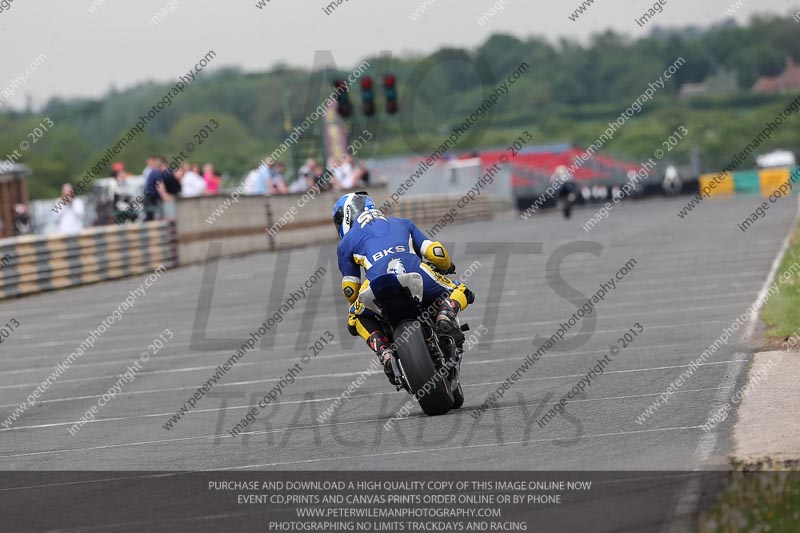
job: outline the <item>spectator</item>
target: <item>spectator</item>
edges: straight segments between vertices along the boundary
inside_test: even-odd
[[[159,156],[151,155],[146,160],[146,165],[142,172],[142,176],[147,180],[153,172],[157,172],[158,168],[158,164]]]
[[[312,177],[314,185],[317,188],[321,191],[326,191],[332,188],[331,180],[332,174],[331,172],[326,172],[324,168],[316,162],[312,170]]]
[[[174,197],[180,196],[182,189],[181,183],[180,183],[172,169],[168,165],[166,159],[161,158],[160,173],[167,193]]]
[[[271,163],[266,162],[262,162],[256,170],[256,176],[251,188],[252,194],[259,195],[263,195],[268,194],[268,182],[273,172]]]
[[[336,190],[350,190],[355,188],[357,184],[356,176],[352,158],[349,154],[344,154],[334,168],[333,173],[333,188]]]
[[[292,184],[288,192],[303,192],[312,188],[315,186],[315,180],[316,176],[314,172],[318,165],[314,159],[308,158],[299,170],[297,179]]]
[[[274,165],[274,170],[267,176],[266,187],[266,194],[270,195],[283,194],[287,194],[288,190],[285,184],[283,175],[286,169],[286,164],[279,162]]]
[[[362,162],[358,162],[355,175],[360,187],[368,187],[370,180],[370,174],[368,169]]]
[[[182,188],[181,183],[175,175],[171,167],[169,167],[165,158],[161,157],[159,160],[159,180],[157,184],[157,189],[163,201],[163,207],[164,219],[173,220],[176,218],[176,198],[181,195]]]
[[[300,174],[294,182],[289,185],[288,190],[289,193],[301,193],[305,192],[309,190],[315,186],[314,177],[310,171],[305,173]]]
[[[215,171],[213,164],[209,163],[203,164],[203,171],[202,176],[206,184],[206,195],[217,195],[221,186],[221,178]]]
[[[145,220],[150,221],[162,218],[162,215],[166,215],[166,218],[174,218],[174,197],[180,194],[181,188],[180,184],[167,164],[166,158],[162,156],[155,156],[158,165],[156,169],[150,173],[146,181],[144,190]]]
[[[260,173],[258,168],[254,168],[248,172],[244,179],[242,183],[243,189],[245,195],[259,195],[264,193],[258,191],[259,183],[259,177]]]
[[[192,170],[190,165],[186,164],[181,167],[176,175],[179,179],[181,184],[181,195],[185,198],[197,197],[202,196],[206,193],[207,187],[206,183],[202,176]]]
[[[308,158],[305,162],[303,166],[299,169],[299,176],[307,176],[312,175],[314,169],[317,165],[316,161],[312,158]]]
[[[122,163],[118,162],[112,165],[112,175],[115,179],[111,187],[113,212],[113,221],[118,224],[129,222],[136,222],[139,216],[134,200],[136,193],[132,189],[128,180],[129,175]]]
[[[14,218],[14,235],[24,235],[32,233],[32,227],[26,204],[19,203],[14,206],[15,215]],[[2,231],[0,231],[0,235],[2,235]]]
[[[125,172],[124,163],[120,162],[113,162],[111,168],[111,177],[112,177],[116,178],[119,174],[121,172]]]
[[[62,186],[62,200],[61,198],[62,207],[58,214],[58,229],[59,233],[70,235],[80,233],[84,226],[83,220],[85,209],[83,200],[77,197],[71,184],[67,183]]]
[[[157,162],[161,156],[151,156],[147,158],[147,164],[142,174],[145,178],[145,184],[143,193],[144,197],[144,203],[145,221],[152,221],[160,218],[162,199],[160,192],[156,186],[160,175]]]
[[[160,218],[162,199],[161,194],[156,185],[159,181],[159,172],[153,170],[147,174],[143,195],[144,195],[144,202],[145,220],[150,221],[155,220]]]

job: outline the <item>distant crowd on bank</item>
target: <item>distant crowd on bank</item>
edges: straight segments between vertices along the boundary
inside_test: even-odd
[[[140,174],[131,174],[120,161],[113,163],[110,182],[102,196],[104,200],[96,203],[97,224],[119,224],[176,218],[176,199],[220,195],[222,191],[223,177],[211,162],[201,165],[194,162],[185,162],[179,165],[170,165],[164,156],[153,155],[148,157]],[[347,154],[331,162],[327,169],[313,158],[307,159],[298,171],[294,181],[287,180],[287,165],[282,162],[271,163],[263,162],[246,175],[240,187],[246,195],[263,195],[302,194],[312,189],[321,190],[348,190],[368,185],[370,180],[370,172],[364,164]],[[68,183],[63,185],[57,216],[59,233],[74,234],[83,228],[86,215],[84,201],[76,195],[72,185]],[[26,206],[19,206],[20,231],[28,231]]]

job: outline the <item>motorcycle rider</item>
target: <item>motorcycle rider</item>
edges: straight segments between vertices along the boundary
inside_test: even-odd
[[[556,168],[550,178],[550,183],[558,187],[557,192],[557,197],[563,199],[567,197],[571,193],[575,193],[575,184],[573,175],[565,165],[558,165]]]
[[[362,337],[379,358],[390,381],[395,385],[399,384],[393,372],[391,363],[394,352],[387,335],[382,329],[375,313],[364,307],[358,299],[359,292],[367,287],[371,280],[389,272],[395,273],[418,272],[423,278],[423,305],[430,306],[438,301],[435,325],[440,334],[452,337],[458,346],[463,343],[464,337],[456,320],[456,314],[474,300],[474,296],[464,284],[457,284],[421,261],[426,259],[441,272],[454,273],[455,268],[446,249],[440,242],[430,240],[410,220],[384,216],[364,190],[344,195],[336,203],[333,210],[334,221],[340,240],[337,251],[339,268],[343,276],[341,288],[344,296],[351,305],[348,318],[348,329],[352,335]],[[361,267],[365,270],[366,280],[361,284]]]
[[[556,200],[557,206],[562,212],[565,218],[569,218],[575,199],[576,188],[573,175],[564,165],[559,165],[555,170],[550,179],[551,187],[557,188],[557,193]]]

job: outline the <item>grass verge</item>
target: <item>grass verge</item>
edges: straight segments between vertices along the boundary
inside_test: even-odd
[[[718,504],[708,512],[702,514],[698,526],[698,531],[705,533],[746,533],[758,532],[781,533],[796,533],[800,524],[800,473],[796,470],[798,465],[778,465],[770,463],[757,466],[738,465],[741,469],[729,472],[726,486]],[[772,471],[760,470],[764,467],[768,468]]]
[[[792,242],[776,275],[777,279],[786,279],[785,283],[779,283],[777,293],[770,297],[762,311],[761,317],[767,325],[766,340],[773,349],[776,342],[780,343],[796,335],[800,335],[800,223],[795,230]],[[793,267],[795,271],[791,273]]]

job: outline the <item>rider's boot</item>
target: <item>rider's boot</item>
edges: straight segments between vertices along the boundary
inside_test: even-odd
[[[394,352],[385,333],[381,331],[373,331],[367,342],[369,346],[377,355],[383,366],[384,372],[391,383],[396,386],[400,384],[394,373],[392,365],[392,359]]]
[[[454,341],[456,345],[460,347],[463,343],[465,338],[456,319],[456,317],[460,309],[460,304],[454,299],[446,298],[441,303],[436,318],[436,327],[440,334],[450,336]]]

